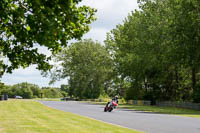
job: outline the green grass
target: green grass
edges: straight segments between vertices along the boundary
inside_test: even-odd
[[[131,109],[129,110],[137,111],[148,112],[152,113],[156,113],[169,114],[183,116],[187,117],[200,118],[200,111],[188,109],[177,108],[173,107],[167,107],[151,106],[145,106],[139,105],[141,106],[136,105],[124,104],[119,104],[118,108]],[[88,102],[91,103],[96,104],[100,104],[104,105],[107,103],[105,102]]]
[[[200,111],[193,110],[189,109],[185,109],[172,107],[166,107],[150,106],[141,106],[133,105],[123,104],[118,106],[121,108],[131,109],[136,111],[151,112],[155,113],[170,114],[184,116],[189,117],[200,118]]]
[[[33,100],[10,100],[6,101],[1,101],[0,104],[0,133],[141,133],[141,132],[120,127],[105,123],[85,117],[65,112],[50,108],[41,104],[40,103]]]

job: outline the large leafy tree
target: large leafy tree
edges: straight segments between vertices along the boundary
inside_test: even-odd
[[[41,70],[47,70],[51,67],[48,63],[49,58],[43,53],[39,53],[37,47],[40,46],[44,46],[48,48],[52,53],[58,52],[62,47],[67,45],[68,40],[75,39],[80,39],[84,33],[86,33],[89,29],[89,24],[95,19],[94,14],[96,11],[95,9],[85,6],[78,6],[78,3],[83,0],[1,0],[0,3],[0,55],[2,55],[8,59],[10,63],[7,64],[0,62],[0,71],[3,70],[2,72],[12,72],[12,70],[17,68],[21,66],[23,67],[27,67],[32,64],[36,64],[39,66],[37,68]]]
[[[199,43],[200,33],[199,35],[200,27],[200,18],[199,14],[200,6],[200,1],[196,0],[192,0],[188,1],[180,0],[174,1],[170,0],[169,5],[170,8],[173,13],[173,22],[170,29],[171,31],[171,35],[173,38],[174,52],[178,53],[176,56],[180,63],[184,65],[184,67],[188,67],[191,69],[192,77],[192,88],[195,89],[196,83],[197,82],[196,75],[197,74],[199,70],[200,60],[200,52],[199,54],[200,47]]]
[[[95,42],[89,39],[90,40],[84,40],[79,42],[73,43],[68,47],[61,52],[60,54],[55,57],[58,65],[60,63],[51,76],[53,82],[54,81],[64,78],[69,78],[69,95],[72,95],[79,98],[98,98],[101,93],[103,90],[105,84],[110,81],[110,75],[112,72],[112,62],[110,56],[110,55],[106,50],[104,46],[97,42]]]
[[[190,100],[190,95],[193,90],[195,94],[195,87],[199,80],[197,76],[199,71],[199,52],[199,12],[198,12],[200,4],[198,0],[192,0],[188,1],[182,0],[166,0],[162,1],[158,0],[139,0],[140,10],[131,13],[126,19],[123,24],[119,25],[108,34],[106,42],[107,47],[113,54],[115,61],[116,67],[120,75],[124,77],[129,78],[132,85],[131,89],[136,92],[132,94],[141,95],[149,99],[170,100]]]

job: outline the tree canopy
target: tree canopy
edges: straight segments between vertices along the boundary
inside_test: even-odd
[[[38,64],[38,69],[46,70],[50,67],[46,60],[50,59],[37,51],[35,45],[46,46],[53,54],[53,58],[56,62],[50,74],[52,83],[56,81],[64,78],[68,79],[68,84],[62,85],[60,90],[44,89],[46,97],[51,97],[57,92],[57,96],[64,95],[73,96],[77,98],[96,98],[105,93],[110,96],[119,95],[128,99],[151,100],[154,104],[156,100],[171,101],[187,101],[200,102],[200,47],[199,43],[200,35],[200,0],[138,0],[140,10],[132,11],[122,23],[108,33],[105,41],[105,45],[101,45],[99,42],[95,42],[90,39],[83,40],[73,43],[61,50],[61,47],[66,46],[67,41],[73,39],[79,39],[83,34],[89,30],[88,26],[94,19],[95,10],[85,6],[76,6],[81,0],[74,1],[70,0],[62,1],[45,1],[39,0],[35,1],[25,0],[1,0],[0,5],[0,74],[5,71],[10,72],[14,69],[20,66],[26,67],[31,64]],[[9,58],[11,65],[7,66],[2,60],[1,56]],[[24,89],[23,93],[29,90]],[[35,96],[37,91],[33,91]]]
[[[104,88],[104,84],[110,81],[109,76],[112,72],[112,64],[111,59],[109,54],[106,50],[104,46],[97,42],[95,42],[89,39],[90,40],[85,40],[74,43],[73,43],[65,49],[63,49],[59,55],[55,56],[55,59],[59,67],[55,69],[51,76],[53,82],[54,81],[64,78],[69,78],[69,88],[68,92],[69,94],[79,98],[98,98]]]
[[[0,56],[6,57],[9,60],[10,64],[7,64],[0,62],[0,69],[2,73],[7,72],[12,72],[13,69],[17,69],[21,66],[25,68],[32,64],[37,64],[39,70],[47,70],[51,68],[48,62],[50,58],[43,53],[39,53],[37,46],[44,46],[48,48],[52,53],[58,52],[62,47],[67,45],[68,40],[75,39],[80,39],[84,33],[86,33],[89,29],[89,24],[95,20],[95,14],[96,10],[87,6],[78,6],[78,3],[83,0],[18,0],[1,0],[0,3]]]
[[[195,93],[199,93],[197,87],[199,83],[199,65],[200,61],[199,52],[200,48],[199,41],[199,22],[200,18],[199,14],[200,4],[199,0],[189,0],[191,1],[181,0],[139,0],[139,4],[140,10],[132,12],[125,20],[124,23],[119,25],[108,34],[105,42],[107,47],[113,54],[114,60],[117,64],[116,67],[118,72],[125,77],[131,79],[131,86],[127,92],[133,92],[131,99],[166,100],[186,100],[190,101]]]

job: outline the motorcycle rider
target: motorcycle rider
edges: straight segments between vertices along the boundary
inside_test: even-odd
[[[118,96],[116,96],[111,100],[118,104]]]
[[[118,96],[113,97],[115,98],[111,98],[113,99],[109,102],[108,102],[106,106],[108,107],[112,104],[112,100],[113,101],[118,104]]]

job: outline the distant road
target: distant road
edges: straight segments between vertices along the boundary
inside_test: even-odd
[[[112,111],[114,112],[103,112],[103,110],[104,106],[100,105],[95,105],[86,103],[82,103],[73,101],[62,102],[54,101],[39,101],[43,104],[53,108],[68,112],[70,112],[81,115],[89,117],[100,120],[106,122],[126,127],[142,131],[149,133],[200,133],[200,119],[171,115],[161,114],[149,113],[134,111],[123,109],[116,109]]]

